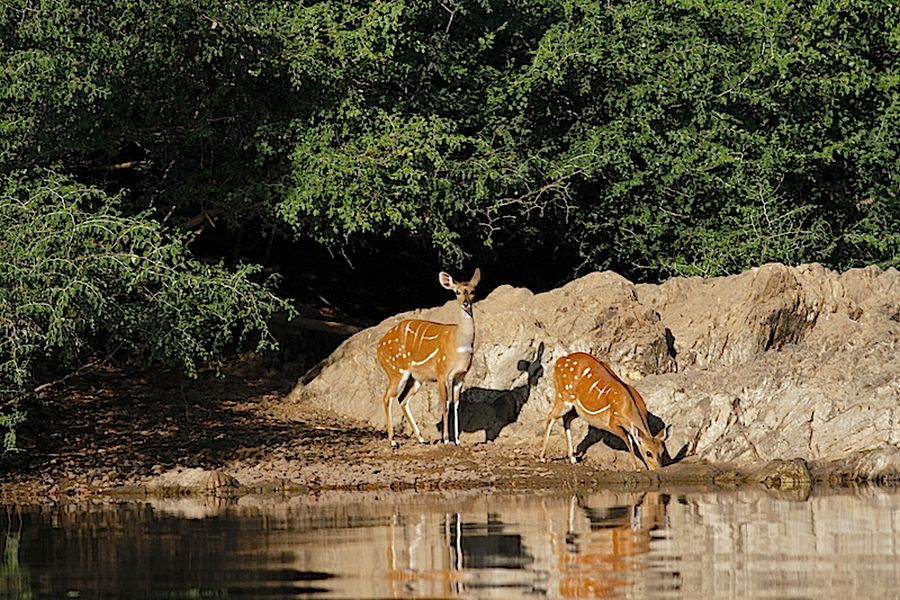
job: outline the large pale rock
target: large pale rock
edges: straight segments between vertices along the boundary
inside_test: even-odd
[[[636,285],[612,272],[592,273],[551,292],[536,294],[524,289],[501,285],[475,306],[476,350],[460,407],[463,440],[538,446],[553,396],[552,367],[558,356],[584,350],[609,363],[623,378],[635,384],[656,417],[650,425],[672,424],[669,452],[694,455],[707,460],[746,463],[798,458],[810,461],[840,461],[854,455],[900,447],[900,272],[872,267],[837,274],[816,264],[793,267],[770,263],[735,276],[714,278],[674,278],[659,285]],[[336,417],[385,428],[382,395],[387,381],[374,356],[375,343],[397,320],[413,317],[452,323],[458,316],[455,301],[441,307],[397,315],[348,339],[315,371],[302,380],[288,398],[299,412],[310,406],[333,411]],[[425,384],[412,401],[412,409],[426,437],[439,438],[440,411],[435,384]],[[602,443],[587,447],[587,455],[614,468],[628,468],[628,457]],[[897,452],[880,452],[879,469],[899,471]],[[552,438],[554,452],[561,454],[564,447],[561,427]],[[579,419],[573,428],[579,440],[588,430]],[[399,410],[394,409],[394,421],[402,429]]]

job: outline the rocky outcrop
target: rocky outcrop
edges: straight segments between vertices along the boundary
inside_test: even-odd
[[[735,276],[715,278],[674,278],[659,285],[635,284],[612,272],[593,273],[541,295],[503,284],[475,306],[476,348],[460,406],[463,440],[538,447],[552,398],[552,366],[557,358],[572,351],[588,351],[607,363],[641,392],[655,418],[650,426],[672,425],[668,447],[671,457],[691,456],[709,461],[751,464],[799,458],[811,462],[858,460],[874,476],[900,472],[900,283],[898,270],[869,267],[839,274],[814,264],[795,267],[770,263]],[[376,342],[398,319],[414,317],[454,323],[455,302],[444,306],[397,315],[346,340],[317,370],[303,379],[289,396],[292,409],[301,412],[309,406],[332,411],[336,418],[384,428],[383,392],[387,381],[374,356]],[[439,438],[440,409],[434,384],[424,384],[410,405],[427,438]],[[592,457],[615,468],[629,468],[628,456],[588,437],[580,446]],[[572,427],[580,440],[588,430],[578,419]],[[552,440],[558,453],[564,452],[562,434],[558,431]],[[397,427],[402,427],[399,410],[394,411]],[[539,366],[548,374],[540,378]]]

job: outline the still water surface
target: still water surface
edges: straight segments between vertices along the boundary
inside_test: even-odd
[[[504,494],[476,493],[445,495],[402,493],[309,497],[286,500],[248,497],[236,503],[204,503],[191,500],[39,506],[5,506],[0,523],[4,532],[0,570],[0,598],[291,598],[295,597],[638,598],[900,598],[900,494],[890,490],[866,489],[849,492],[824,492],[805,499],[772,497],[761,491],[671,494],[659,493]]]

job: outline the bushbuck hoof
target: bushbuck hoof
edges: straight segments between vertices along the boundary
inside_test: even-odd
[[[396,441],[390,441],[390,445],[391,449],[398,449],[399,447],[399,443]]]
[[[419,438],[418,436],[418,442],[421,444],[428,444],[428,441],[424,438],[420,436]]]

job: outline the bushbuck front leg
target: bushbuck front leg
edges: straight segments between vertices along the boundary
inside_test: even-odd
[[[438,386],[439,396],[442,409],[442,431],[441,442],[444,444],[448,443],[449,434],[448,429],[448,417],[450,397],[451,392],[448,388],[450,384],[449,381],[439,381]]]
[[[460,445],[459,430],[459,415],[458,408],[461,394],[461,390],[463,383],[462,379],[459,379],[454,382],[453,387],[454,429],[454,441],[456,445]]]
[[[546,462],[546,453],[552,428],[555,421],[562,417],[571,407],[567,405],[561,396],[557,395],[555,403],[548,414],[543,446],[541,451],[540,458],[541,462]],[[574,456],[571,450],[571,441],[569,447],[570,460],[574,461]],[[567,436],[570,440],[571,435],[567,426],[566,428]]]

